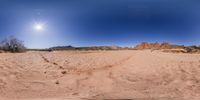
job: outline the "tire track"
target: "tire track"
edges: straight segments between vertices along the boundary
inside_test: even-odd
[[[120,66],[124,64],[130,59],[132,58],[132,56],[126,57],[128,58],[123,59],[120,61],[114,64],[110,65],[106,65],[102,67],[98,68],[95,68],[84,70],[79,69],[74,66],[75,67],[71,66],[73,68],[64,68],[64,67],[60,65],[55,62],[53,62],[49,60],[43,55],[40,53],[41,58],[47,63],[51,64],[52,65],[56,66],[65,71],[64,73],[63,71],[60,73],[65,74],[79,74],[77,75],[82,74],[86,74],[84,73],[89,74],[95,72],[107,70],[117,66]]]
[[[108,70],[114,67],[123,65],[124,64],[130,59],[133,57],[131,56],[128,57],[124,59],[119,62],[112,65],[106,65],[102,67],[98,68],[95,68],[84,70],[79,69],[75,68],[67,69],[66,73],[69,74],[86,74],[84,73],[90,74],[94,72],[102,71],[107,70]]]
[[[64,69],[63,66],[60,65],[55,62],[52,62],[45,57],[45,56],[40,53],[39,55],[41,56],[41,57],[45,62],[58,67],[61,69]]]

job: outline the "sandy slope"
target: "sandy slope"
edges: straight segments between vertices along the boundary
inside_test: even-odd
[[[5,53],[0,54],[0,100],[59,100],[76,99],[74,100],[83,99],[123,99],[146,100],[200,100],[200,54],[178,54],[164,53],[157,51],[152,52],[147,50],[148,51],[77,51],[43,52],[31,52],[15,54]]]

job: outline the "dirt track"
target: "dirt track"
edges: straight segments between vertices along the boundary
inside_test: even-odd
[[[73,51],[39,52],[31,52],[15,54],[9,53],[0,53],[0,100],[51,100],[82,99],[123,99],[146,100],[200,100],[200,54],[178,54],[164,53],[157,51],[152,52],[147,50],[148,51]]]

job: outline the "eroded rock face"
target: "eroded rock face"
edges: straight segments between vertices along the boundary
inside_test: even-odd
[[[164,52],[180,53],[200,53],[200,46],[191,46],[177,45],[172,45],[166,42],[160,43],[152,43],[142,42],[141,44],[137,45],[134,49],[142,50],[145,49],[151,49],[155,50],[156,49],[161,50],[159,49],[164,49]]]
[[[152,43],[152,48],[158,49],[158,47],[159,49],[161,45],[158,43]]]
[[[144,42],[140,44],[135,47],[137,49],[149,49],[149,43],[145,42]]]
[[[135,47],[137,49],[169,49],[170,47],[169,43],[165,42],[161,43],[162,44],[158,43],[150,43],[144,42],[140,44]]]
[[[163,49],[170,49],[170,47],[169,43],[165,42],[161,44],[160,48]]]

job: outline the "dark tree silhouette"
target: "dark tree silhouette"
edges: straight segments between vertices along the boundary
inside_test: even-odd
[[[24,46],[23,41],[18,40],[18,39],[13,36],[8,37],[10,38],[5,39],[2,41],[1,42],[1,46],[0,44],[1,49],[5,51],[16,52],[25,52],[26,51],[26,47]]]

